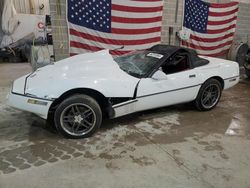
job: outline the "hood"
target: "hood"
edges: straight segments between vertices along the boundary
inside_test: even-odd
[[[52,91],[56,90],[56,88],[61,88],[61,91],[57,91],[58,94],[54,94],[50,97],[58,97],[59,93],[63,92],[63,90],[68,90],[72,88],[91,88],[95,89],[97,87],[102,90],[107,86],[104,85],[108,82],[116,82],[120,81],[121,83],[130,82],[128,81],[137,82],[138,79],[131,76],[126,73],[120,69],[119,65],[114,61],[108,50],[104,50],[93,53],[89,53],[78,55],[56,62],[55,64],[46,66],[39,69],[29,76],[27,80],[26,87],[26,93],[36,95],[43,93],[42,95],[48,95],[43,92],[48,91],[47,93],[53,93]]]
[[[108,50],[102,50],[102,51],[91,53],[82,54],[71,57],[57,62],[52,65],[49,65],[41,68],[34,72],[30,77],[31,78],[35,79],[39,77],[39,79],[61,78],[66,79],[64,78],[87,77],[85,76],[92,77],[105,77],[110,75],[105,71],[112,69],[112,71],[121,72],[121,70],[118,65],[113,59],[111,55],[109,54]]]

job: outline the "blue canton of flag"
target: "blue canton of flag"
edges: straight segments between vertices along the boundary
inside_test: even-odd
[[[68,0],[68,21],[72,23],[81,26],[96,30],[98,31],[110,33],[111,31],[111,0]]]
[[[198,0],[199,1],[189,0],[185,0],[185,11],[184,16],[185,14],[184,20],[184,24],[183,22],[184,27],[188,28],[196,32],[202,33],[206,33],[207,31],[207,27],[209,11],[209,4],[205,2]]]

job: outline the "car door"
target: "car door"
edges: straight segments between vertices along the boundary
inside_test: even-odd
[[[182,71],[169,74],[164,73],[163,71],[159,70],[150,78],[145,78],[141,79],[137,89],[137,100],[136,111],[138,111],[166,106],[191,101],[195,99],[198,93],[201,83],[199,76],[196,69],[188,69]]]

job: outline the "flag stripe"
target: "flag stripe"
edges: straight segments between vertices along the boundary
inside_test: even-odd
[[[214,38],[199,37],[195,35],[191,35],[190,38],[192,40],[198,41],[199,42],[214,43],[214,41],[220,41],[225,39],[230,38],[234,36],[234,33],[231,33],[224,35],[220,37],[215,38],[213,37]]]
[[[226,8],[234,6],[238,6],[238,2],[231,2],[229,3],[220,4],[212,3],[210,5],[211,8]]]
[[[82,45],[81,48],[77,47],[73,47],[72,45],[72,51],[69,53],[72,55],[76,55],[82,53],[83,53],[84,50],[85,53],[90,52],[94,52],[99,51],[104,49],[102,48],[94,48],[90,46],[86,45]],[[114,50],[110,50],[110,54],[113,55],[122,55],[130,52],[132,51],[126,51]]]
[[[131,0],[112,0],[112,4],[120,5],[123,6],[127,7],[129,4],[129,7],[144,7],[148,8],[155,7],[161,7],[163,3],[163,1],[162,0],[150,1],[152,0],[146,1],[148,0],[143,1]],[[123,11],[126,11],[126,9],[123,9]]]
[[[235,17],[226,20],[220,21],[210,21],[209,19],[208,24],[209,25],[220,25],[230,23],[238,18],[236,17],[238,16],[233,16]]]
[[[208,21],[222,21],[234,18],[236,15],[234,14],[231,15],[218,17],[210,16],[209,14],[208,18]]]
[[[92,46],[85,44],[74,41],[70,41],[70,45],[73,47],[77,48],[81,48],[86,49],[92,51],[98,51],[103,49],[95,46]]]
[[[202,55],[208,55],[212,57],[218,57],[223,56],[228,54],[229,50],[227,48],[226,50],[222,50],[222,51],[216,53],[206,54],[199,54]]]
[[[227,27],[222,29],[212,30],[208,29],[207,32],[209,34],[217,34],[221,33],[226,32],[231,29],[235,29],[236,28],[236,24],[232,24],[234,25],[231,25]]]
[[[133,0],[131,1],[135,1],[148,2],[157,2],[155,1],[159,2],[162,0]]]
[[[224,35],[232,34],[230,33],[234,34],[235,29],[231,29],[231,30],[216,34],[206,34],[198,33],[194,31],[190,31],[190,37],[191,39],[193,35],[194,36],[198,37],[202,39],[203,38],[213,40],[214,42],[218,40],[220,40],[220,38],[226,36]]]
[[[112,4],[112,9],[119,11],[127,10],[125,11],[128,12],[139,12],[143,13],[152,12],[162,11],[163,7],[162,6],[156,7],[140,7],[124,6],[120,5]]]
[[[149,33],[142,34],[138,35],[136,35],[136,39],[134,35],[130,35],[118,34],[111,33],[97,32],[95,30],[86,28],[83,30],[80,28],[82,27],[74,24],[69,24],[69,29],[71,29],[84,33],[92,35],[94,37],[103,37],[104,39],[125,40],[138,40],[150,38],[160,36],[161,32],[160,31]],[[140,25],[139,23],[138,25]]]
[[[232,44],[225,46],[219,49],[211,50],[204,50],[192,48],[192,49],[195,49],[199,55],[213,56],[217,54],[219,54],[223,51],[227,51],[226,50],[228,51],[231,45]],[[190,48],[192,47],[188,46],[190,45],[190,43],[182,41],[182,45],[186,46]]]
[[[162,20],[162,17],[161,16],[157,17],[143,18],[128,18],[124,17],[112,16],[112,20],[113,22],[126,23],[131,23],[129,24],[138,23],[148,23],[157,22]]]
[[[134,31],[136,27],[137,30],[142,29],[146,29],[158,27],[161,27],[161,22],[147,23],[135,24],[121,23],[113,22],[112,24],[112,28],[128,29],[134,29]]]
[[[229,41],[222,43],[218,44],[220,45],[214,46],[206,46],[196,45],[193,43],[188,43],[187,41],[187,45],[192,48],[197,50],[210,51],[219,49],[225,46],[231,45],[232,44],[232,40],[230,41]]]
[[[96,36],[89,34],[88,34],[74,30],[75,29],[70,29],[70,34],[76,36],[93,41],[94,41],[106,44],[117,45],[134,45],[145,44],[149,43],[158,42],[160,39],[160,37],[156,37],[143,39],[137,40],[122,40],[110,39]]]
[[[116,28],[112,28],[112,33],[119,34],[127,34],[129,35],[142,34],[156,32],[157,32],[161,31],[161,27],[153,27],[155,28],[139,29],[124,29]]]
[[[124,46],[122,44],[118,45],[119,44],[115,45],[110,45],[98,42],[87,40],[76,36],[72,36],[72,40],[70,41],[77,43],[86,45],[95,46],[99,48],[105,49],[109,49],[108,48],[112,50],[113,49],[119,49]],[[148,48],[158,43],[159,42],[153,42],[151,43],[138,45],[134,45],[126,46],[125,51],[130,51],[134,49],[135,47],[137,50],[141,50],[147,48]]]
[[[208,43],[209,42],[199,41],[198,41],[190,39],[190,42],[195,45],[199,46],[207,48],[205,47],[212,47],[217,46],[222,43],[228,42],[229,41],[233,41],[233,37],[229,37],[229,38],[224,39]]]
[[[233,10],[238,8],[238,5],[234,5],[236,6],[232,6],[224,8],[215,8],[211,7],[210,6],[209,11],[213,12],[217,12],[217,13],[221,12],[225,12]]]
[[[127,18],[145,18],[158,17],[162,17],[162,13],[161,11],[157,12],[153,12],[143,13],[143,17],[142,14],[142,13],[135,12],[131,12],[121,11],[112,10],[112,16],[122,17]]]
[[[236,20],[234,21],[233,22],[221,25],[208,25],[207,28],[209,30],[216,30],[226,28],[235,24],[236,26]]]
[[[218,17],[224,16],[228,16],[233,14],[237,12],[238,12],[239,8],[235,8],[235,9],[224,12],[215,12],[211,11],[209,12],[209,16]]]

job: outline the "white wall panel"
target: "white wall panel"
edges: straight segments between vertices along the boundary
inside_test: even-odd
[[[14,5],[18,13],[24,13],[29,14],[33,11],[31,11],[32,5],[31,7],[30,2],[33,2],[34,8],[34,13],[37,14],[50,14],[49,1],[49,0],[18,0],[13,0]],[[44,5],[44,8],[42,9],[39,8],[43,5]]]

